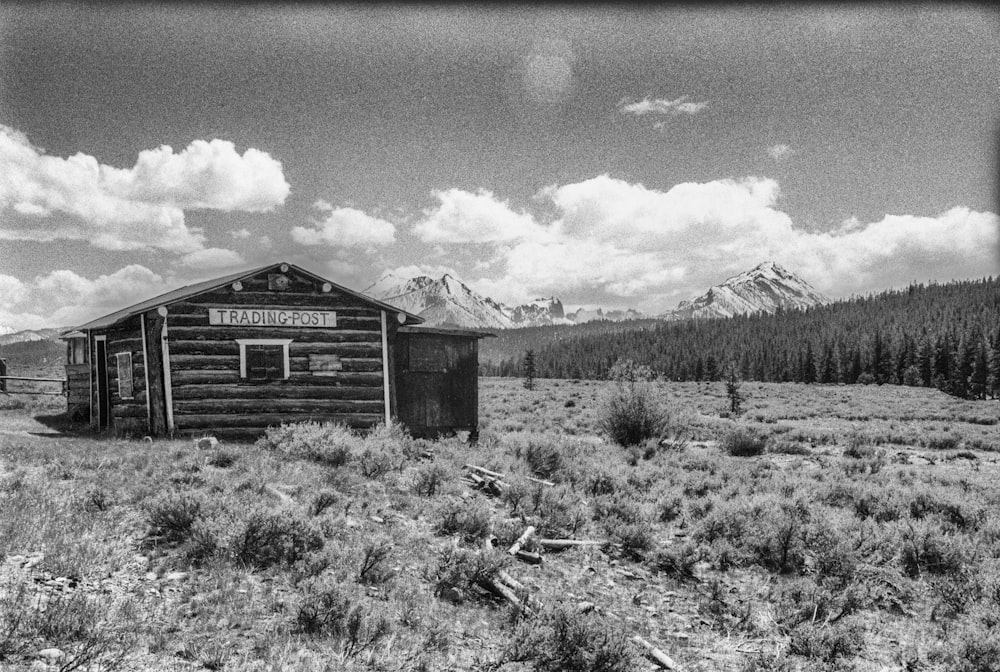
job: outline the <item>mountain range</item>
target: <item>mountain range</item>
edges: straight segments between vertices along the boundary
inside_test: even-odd
[[[468,328],[503,329],[533,326],[576,324],[600,320],[615,321],[646,319],[647,315],[635,310],[610,310],[581,308],[573,312],[566,312],[561,301],[557,297],[541,298],[511,307],[476,293],[454,276],[446,274],[437,280],[428,276],[404,278],[388,272],[366,289],[364,293],[425,318],[427,326],[448,326]],[[668,320],[721,318],[760,312],[773,313],[778,309],[799,309],[829,303],[829,299],[817,291],[806,281],[772,261],[767,261],[750,270],[731,277],[698,297],[680,303],[676,308],[659,315],[658,319]]]
[[[581,324],[596,321],[627,321],[651,318],[634,309],[612,310],[582,308],[568,313],[558,297],[538,298],[516,306],[509,306],[475,292],[453,275],[445,274],[436,279],[428,276],[402,277],[388,271],[374,283],[365,289],[363,293],[423,317],[427,326],[491,329],[495,330],[535,326]],[[812,287],[808,282],[772,261],[767,261],[750,270],[731,277],[701,295],[681,303],[675,308],[652,319],[670,320],[722,318],[760,312],[773,313],[778,309],[798,309],[827,304],[831,301]],[[0,346],[23,341],[56,339],[64,329],[29,330],[16,332],[0,325]]]

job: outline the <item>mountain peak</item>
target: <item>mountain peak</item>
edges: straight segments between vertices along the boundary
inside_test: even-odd
[[[663,316],[670,319],[730,317],[735,315],[761,312],[772,313],[781,308],[802,309],[827,303],[829,299],[820,293],[804,280],[773,261],[765,261],[752,269],[726,279],[722,284],[712,287],[703,295],[680,303],[677,308]]]

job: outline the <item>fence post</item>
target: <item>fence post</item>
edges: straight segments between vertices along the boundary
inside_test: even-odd
[[[7,374],[7,367],[6,360],[0,357],[0,392],[7,392],[7,383],[6,378],[4,378]]]

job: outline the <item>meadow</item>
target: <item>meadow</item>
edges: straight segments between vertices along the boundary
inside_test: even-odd
[[[317,424],[275,428],[255,444],[196,445],[192,439],[154,440],[68,432],[58,417],[60,398],[0,399],[0,669],[247,670],[655,670],[669,664],[684,670],[1000,670],[1000,492],[996,487],[1000,446],[999,402],[964,401],[927,388],[744,383],[743,413],[731,415],[723,383],[653,383],[649,389],[669,417],[662,438],[626,448],[610,443],[600,427],[615,382],[538,379],[529,391],[516,379],[485,378],[480,385],[481,438],[475,446],[453,437],[418,441],[392,426],[364,436]],[[671,660],[655,663],[634,636],[650,642]],[[596,542],[559,551],[548,541],[555,538]],[[532,526],[518,557],[506,552]]]

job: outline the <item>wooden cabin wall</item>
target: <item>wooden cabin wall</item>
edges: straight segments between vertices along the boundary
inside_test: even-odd
[[[111,406],[111,426],[117,435],[146,435],[149,430],[146,405],[145,370],[140,324],[140,318],[136,316],[126,321],[113,330],[107,332],[107,367]],[[118,353],[131,353],[133,392],[132,398],[122,398],[119,393],[117,357]]]
[[[396,383],[398,399],[398,416],[410,429],[415,436],[433,436],[457,430],[477,431],[478,423],[478,338],[429,333],[419,334],[410,332],[399,334],[396,343],[395,361],[397,366]]]
[[[269,291],[266,274],[243,280],[240,292],[229,286],[168,306],[167,327],[175,431],[233,437],[259,436],[269,426],[302,421],[337,421],[356,427],[370,427],[384,420],[383,382],[380,309],[334,289],[325,294],[314,279],[288,272],[292,285],[285,291]],[[208,309],[233,307],[336,311],[336,328],[209,325]],[[289,347],[290,378],[255,384],[240,380],[240,350],[236,339],[288,339],[293,339]],[[311,372],[309,354],[339,355],[343,369],[325,377]]]

